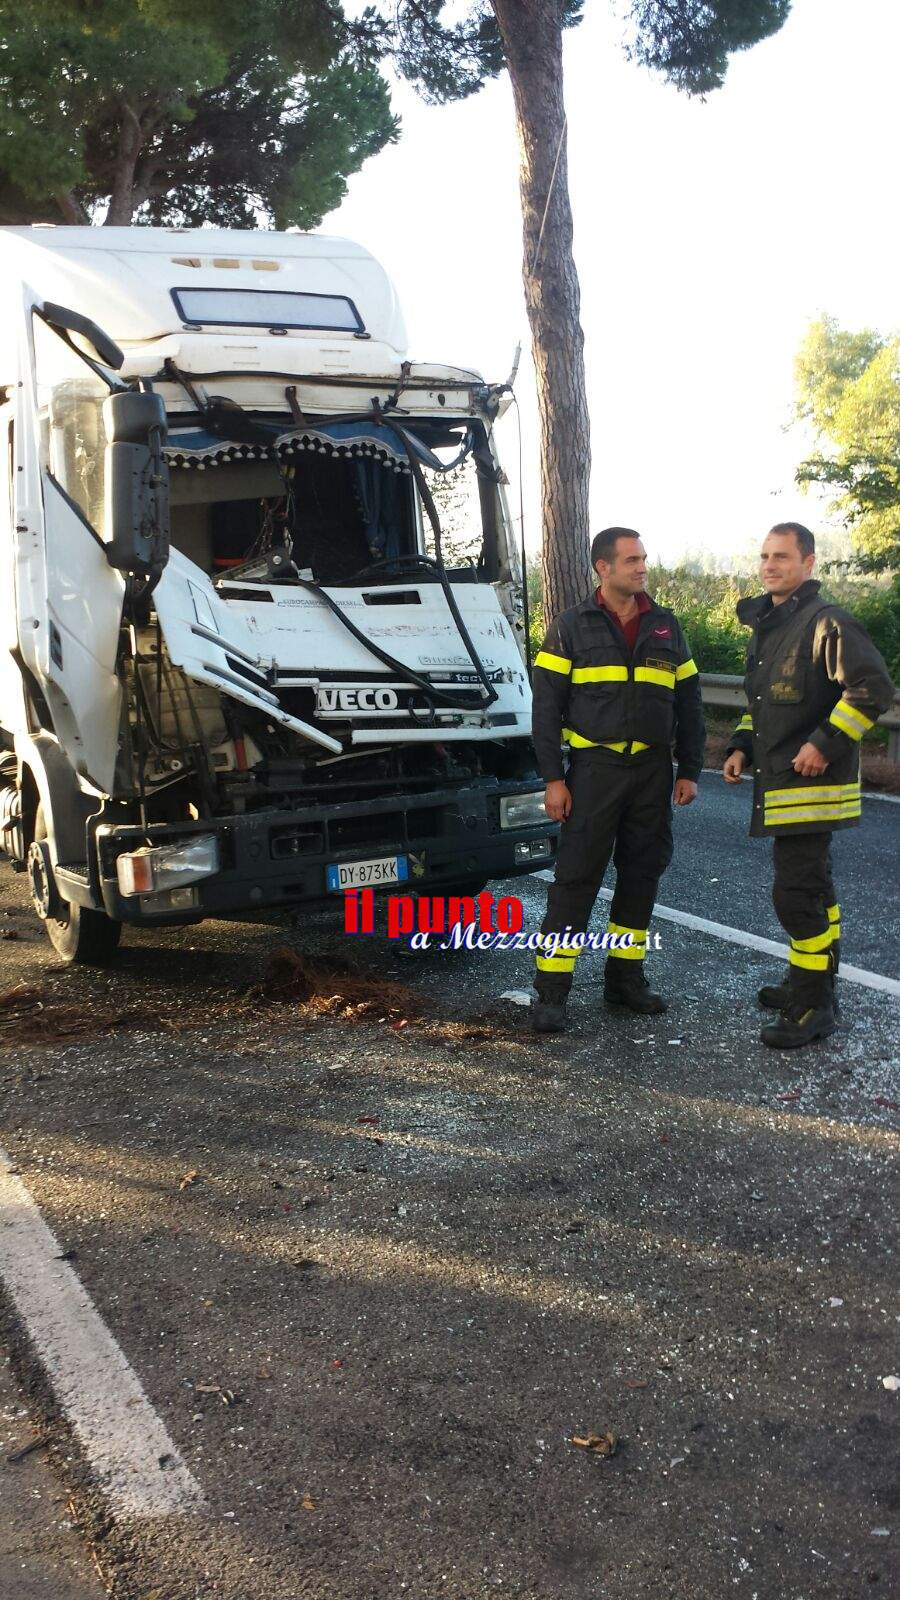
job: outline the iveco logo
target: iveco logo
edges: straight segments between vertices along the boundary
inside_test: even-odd
[[[323,714],[360,711],[392,711],[398,709],[399,701],[396,691],[386,688],[320,688],[317,693],[317,711]]]

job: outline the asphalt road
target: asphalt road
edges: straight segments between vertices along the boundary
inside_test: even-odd
[[[716,774],[704,773],[698,803],[677,815],[676,854],[659,890],[661,902],[784,943],[784,937],[771,905],[771,844],[767,841],[748,838],[752,785],[747,781],[730,790]],[[842,951],[852,964],[896,978],[900,975],[900,804],[891,799],[875,798],[864,802],[862,826],[833,835],[834,874],[842,908]]]
[[[102,1600],[104,1592],[92,1565],[89,1553],[73,1528],[66,1503],[68,1494],[61,1477],[50,1470],[38,1450],[31,1449],[36,1437],[5,1357],[0,1355],[0,1574],[0,1595],[16,1600]]]
[[[773,1054],[759,1045],[754,991],[773,963],[754,951],[664,922],[653,974],[673,1002],[667,1017],[644,1020],[605,1010],[585,957],[566,1038],[537,1042],[503,991],[529,984],[527,956],[460,954],[401,959],[383,938],[350,941],[321,916],[296,931],[218,922],[172,935],[128,935],[115,972],[60,971],[25,910],[21,879],[0,878],[2,978],[40,986],[45,1011],[31,1014],[29,1038],[0,1030],[0,1142],[146,1394],[204,1502],[184,1515],[123,1514],[55,1394],[16,1306],[6,1297],[0,1327],[33,1418],[110,1592],[121,1600],[435,1600],[721,1600],[847,1600],[890,1593],[897,1510],[896,1395],[881,1381],[899,1368],[893,1246],[897,1209],[897,1003],[885,994],[846,984],[842,1030],[815,1050]],[[769,899],[769,849],[744,837],[749,791],[727,792],[707,775],[698,805],[677,817],[677,855],[659,894],[663,904],[778,939]],[[836,842],[847,961],[888,977],[896,973],[899,807],[871,800],[861,828]],[[247,997],[275,948],[287,944],[314,957],[342,956],[370,975],[383,1002],[370,1012]],[[519,880],[493,889],[521,895],[536,927],[544,886]],[[614,1434],[612,1457],[571,1441]]]

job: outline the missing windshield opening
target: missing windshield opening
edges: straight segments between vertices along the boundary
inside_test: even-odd
[[[257,575],[268,583],[273,577],[267,557],[290,546],[293,563],[302,574],[321,584],[343,583],[360,572],[417,554],[417,533],[411,479],[373,460],[332,458],[324,454],[303,453],[282,472],[270,463],[222,466],[202,474],[176,470],[172,528],[173,544],[211,576],[227,581],[230,574],[243,583]]]
[[[243,447],[207,436],[195,425],[178,434],[169,455],[172,467],[172,544],[219,581],[270,583],[292,573],[284,560],[269,562],[270,555],[291,547],[291,558],[300,575],[320,584],[343,584],[359,579],[369,585],[390,578],[418,582],[432,575],[419,561],[422,554],[434,558],[432,531],[421,513],[404,449],[386,424],[360,419],[313,423],[295,447],[289,427],[278,447],[278,461],[265,459],[266,446]],[[500,576],[497,489],[483,428],[467,419],[416,420],[413,435],[423,448],[423,472],[438,506],[444,533],[444,558],[448,569],[491,581]],[[412,597],[394,603],[418,604]]]

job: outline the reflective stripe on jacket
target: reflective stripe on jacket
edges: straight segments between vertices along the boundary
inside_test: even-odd
[[[848,612],[819,598],[820,584],[809,580],[784,605],[774,608],[768,595],[739,602],[738,619],[753,630],[748,652],[745,686],[749,709],[735,728],[728,751],[739,749],[754,766],[754,802],[750,835],[828,831],[856,825],[861,814],[858,742],[893,701],[894,689],[884,661],[861,624]],[[797,774],[791,763],[805,742],[811,742],[829,761],[824,774],[811,778]]]
[[[702,767],[705,738],[699,676],[675,613],[652,602],[641,620],[633,655],[615,622],[593,596],[554,619],[533,667],[533,735],[541,776],[547,781],[563,778],[562,741],[574,749],[606,746],[631,755],[655,745],[671,747],[674,741],[679,776],[697,781]]]

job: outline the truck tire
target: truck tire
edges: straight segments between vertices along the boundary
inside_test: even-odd
[[[110,918],[103,912],[60,900],[54,880],[48,852],[44,850],[40,860],[30,859],[29,866],[33,899],[49,939],[61,960],[68,964],[105,965],[115,956],[123,924]],[[35,818],[34,846],[45,845],[48,837],[43,808],[40,804]]]

